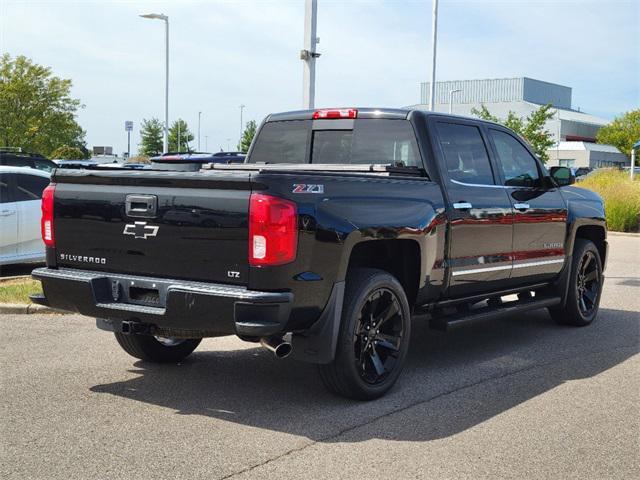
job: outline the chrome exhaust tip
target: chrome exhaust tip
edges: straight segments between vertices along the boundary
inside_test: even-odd
[[[292,351],[292,344],[286,341],[281,337],[273,336],[271,337],[264,337],[260,339],[260,342],[263,347],[272,352],[273,352],[276,358],[283,359],[290,355]]]

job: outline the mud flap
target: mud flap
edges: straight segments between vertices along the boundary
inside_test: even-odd
[[[334,284],[329,300],[319,319],[313,325],[310,329],[303,334],[294,334],[292,337],[292,344],[293,348],[291,356],[293,359],[310,363],[323,364],[330,363],[334,359],[342,314],[342,310],[345,286],[345,281]]]

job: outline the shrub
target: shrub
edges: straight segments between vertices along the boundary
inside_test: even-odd
[[[605,207],[608,229],[614,231],[638,231],[640,227],[640,179],[636,178],[632,183],[629,177],[630,173],[611,169],[603,169],[591,175],[577,185],[596,192],[601,195],[605,202]]]
[[[80,160],[85,158],[84,152],[80,148],[64,145],[54,150],[49,156],[54,159],[69,160]]]

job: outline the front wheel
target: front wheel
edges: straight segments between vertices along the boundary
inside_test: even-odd
[[[394,385],[402,370],[408,350],[411,326],[409,305],[404,290],[396,278],[384,271],[373,269],[357,269],[348,276],[338,340],[335,357],[331,363],[320,366],[320,376],[328,389],[343,396],[363,400],[375,399],[383,395]]]
[[[576,326],[585,326],[591,324],[595,319],[598,312],[603,282],[602,264],[599,252],[595,245],[591,241],[578,238],[575,242],[570,275],[569,276],[566,303],[564,307],[554,307],[549,309],[551,316],[557,323]]]
[[[120,333],[115,333],[116,340],[125,352],[134,357],[146,361],[160,363],[175,363],[181,361],[194,351],[201,341],[201,339],[182,339],[133,334],[127,335]]]

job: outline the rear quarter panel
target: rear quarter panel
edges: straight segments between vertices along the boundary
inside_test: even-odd
[[[345,279],[351,251],[359,242],[395,239],[408,239],[418,243],[421,254],[420,276],[423,292],[430,287],[438,288],[442,284],[446,221],[440,186],[423,178],[408,178],[364,176],[261,174],[256,179],[256,184],[264,184],[266,193],[295,201],[298,207],[299,225],[298,255],[293,263],[279,267],[250,268],[250,289],[265,290],[291,288],[296,300],[291,322],[291,328],[304,328],[318,317],[329,296],[334,283]],[[298,184],[317,186],[294,194]]]

